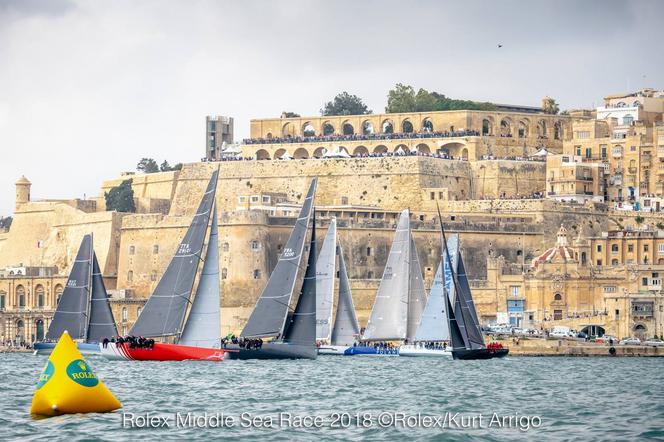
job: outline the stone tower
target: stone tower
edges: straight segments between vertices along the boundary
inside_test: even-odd
[[[30,201],[31,182],[24,176],[22,176],[15,182],[16,192],[16,201],[15,199],[16,208],[18,209],[20,205],[27,203]]]

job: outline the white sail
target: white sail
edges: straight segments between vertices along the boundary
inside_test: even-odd
[[[218,232],[216,208],[213,208],[212,222],[206,255],[199,283],[192,306],[179,342],[180,345],[184,345],[211,348],[216,348],[220,346],[220,334],[221,330],[220,317],[220,293],[219,268]]]
[[[451,268],[448,259],[443,260],[445,266],[444,269],[445,290],[449,297],[451,304],[454,305],[455,299],[455,287],[452,278],[452,269],[456,274],[458,267],[459,245],[459,237],[457,233],[449,236],[447,242],[447,246],[451,259]],[[443,252],[443,257],[445,256],[445,252]]]
[[[404,340],[407,334],[408,296],[410,279],[409,274],[410,248],[410,215],[408,210],[404,210],[400,216],[395,235],[385,268],[363,338],[368,341],[383,340]]]
[[[407,332],[406,339],[410,342],[414,341],[417,329],[422,317],[423,312],[426,306],[427,298],[419,259],[415,242],[411,233],[410,238],[409,278]]]
[[[448,294],[451,302],[454,302],[454,288],[451,277],[451,269],[447,260],[441,259],[435,275],[433,283],[428,300],[415,336],[415,341],[450,341],[450,336],[449,325],[446,314],[447,304],[444,297]],[[452,259],[456,271],[456,267],[458,244],[458,235],[452,235],[447,242],[450,253],[454,253]],[[443,262],[445,262],[445,272],[443,272]]]
[[[360,331],[359,323],[357,319],[351,291],[343,255],[343,250],[340,245],[338,249],[339,261],[339,293],[335,320],[331,338],[331,344],[336,346],[351,345],[355,342]]]
[[[334,291],[336,251],[336,218],[332,218],[326,236],[316,263],[316,340],[329,342],[331,337],[332,314],[334,297]]]

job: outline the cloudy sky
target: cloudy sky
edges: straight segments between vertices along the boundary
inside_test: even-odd
[[[72,198],[98,194],[101,181],[133,168],[143,156],[174,162],[195,162],[204,155],[204,116],[210,114],[235,116],[236,139],[248,135],[249,118],[275,117],[285,110],[316,115],[322,104],[344,89],[362,97],[376,113],[385,109],[387,91],[398,81],[460,98],[537,106],[544,94],[556,98],[563,109],[597,106],[604,95],[644,87],[664,88],[664,2],[654,1],[411,1],[152,1],[0,0],[0,215],[12,214],[15,180],[24,173],[33,183],[33,198]]]

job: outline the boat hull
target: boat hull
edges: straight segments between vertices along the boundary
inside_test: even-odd
[[[155,343],[153,348],[149,349],[145,348],[129,348],[128,344],[117,345],[117,343],[109,343],[105,348],[102,344],[98,344],[102,355],[106,358],[112,360],[164,361],[179,361],[192,360],[217,361],[223,361],[225,352],[223,349],[188,346],[173,344]]]
[[[502,358],[508,355],[510,349],[477,349],[475,350],[456,350],[452,351],[454,360],[480,360],[498,358]]]
[[[34,352],[35,355],[50,355],[55,347],[57,343],[51,342],[38,342],[33,344]],[[99,354],[100,350],[99,345],[94,343],[88,343],[80,342],[75,344],[77,344],[77,348],[81,354]]]
[[[346,346],[326,345],[322,345],[318,347],[318,355],[333,355],[344,356],[346,351],[350,348],[353,348],[350,346]]]
[[[315,345],[303,345],[286,342],[271,342],[264,343],[260,349],[251,349],[241,348],[236,344],[228,344],[224,349],[232,351],[228,354],[230,359],[236,360],[265,359],[316,359],[317,355],[317,350]]]
[[[399,348],[386,349],[381,347],[377,348],[372,346],[363,346],[358,346],[348,347],[344,354],[346,356],[399,356]]]
[[[399,356],[408,357],[433,357],[448,358],[452,358],[452,352],[448,349],[430,349],[421,347],[407,346],[402,346],[399,350]]]

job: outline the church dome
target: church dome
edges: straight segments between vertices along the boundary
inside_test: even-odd
[[[536,268],[541,264],[555,262],[561,262],[565,263],[575,259],[576,254],[574,249],[568,245],[567,230],[562,224],[557,234],[556,246],[548,249],[532,261],[532,267]]]

